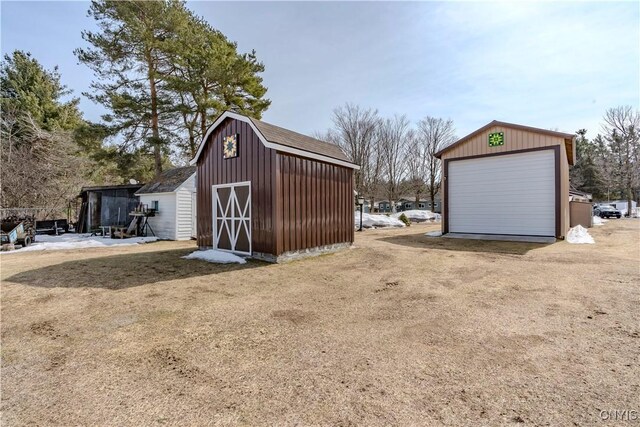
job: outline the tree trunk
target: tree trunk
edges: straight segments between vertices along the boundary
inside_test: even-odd
[[[189,146],[191,157],[191,158],[195,157],[195,156],[197,149],[197,145],[195,141],[195,137],[193,131],[193,129],[189,129]]]
[[[205,137],[207,129],[207,122],[206,115],[206,111],[201,111],[200,114],[201,122],[200,127],[201,125],[201,133],[203,138]]]
[[[435,212],[435,192],[432,185],[429,192],[432,212]]]
[[[156,175],[159,175],[162,171],[162,160],[161,143],[159,131],[159,126],[158,107],[156,82],[154,72],[154,65],[150,51],[146,51],[146,56],[150,89],[151,115],[151,123],[153,143],[152,142]]]
[[[201,128],[201,132],[202,138],[204,138],[206,134],[207,128],[207,113],[206,108],[202,108],[200,111]],[[208,98],[208,91],[206,85],[202,85],[203,95],[203,99],[206,101]]]

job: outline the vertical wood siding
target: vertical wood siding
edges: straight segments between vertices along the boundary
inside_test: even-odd
[[[197,164],[197,242],[200,247],[213,247],[212,228],[212,185],[251,181],[252,191],[252,248],[254,252],[277,255],[282,253],[338,243],[354,242],[354,214],[353,173],[352,169],[277,152],[264,146],[248,124],[228,118],[210,136]],[[224,137],[236,133],[240,134],[238,158],[224,159],[222,153],[222,141]]]
[[[276,254],[338,243],[353,242],[354,234],[354,216],[353,173],[351,169],[277,152],[277,162],[279,169],[276,175],[277,233],[276,239],[277,245]]]
[[[569,227],[569,166],[565,138],[519,129],[499,126],[494,126],[475,136],[454,148],[442,154],[443,176],[447,176],[448,172],[444,169],[445,161],[463,157],[492,155],[514,151],[534,149],[544,147],[560,146],[559,176],[560,188],[559,196],[560,212],[560,229],[556,237],[564,237]],[[505,145],[496,147],[488,147],[488,134],[501,131],[505,132]],[[442,228],[446,233],[447,215],[446,191],[443,191],[443,217]]]
[[[565,138],[542,134],[524,130],[498,126],[494,126],[468,140],[456,147],[442,154],[442,160],[463,157],[490,154],[520,150],[545,146],[558,145],[564,146]],[[488,144],[488,134],[502,131],[505,133],[505,144],[501,146],[491,147]]]
[[[273,207],[274,198],[272,176],[275,170],[276,152],[263,145],[248,123],[227,118],[210,136],[197,163],[197,218],[198,236],[197,241],[199,247],[213,247],[212,230],[212,185],[224,184],[251,180],[252,214],[252,241],[253,251],[265,253],[275,253]],[[239,143],[239,157],[224,160],[222,152],[222,138],[236,133],[240,134]]]

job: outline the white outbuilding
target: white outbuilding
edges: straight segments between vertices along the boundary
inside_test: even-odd
[[[615,201],[603,202],[600,204],[605,205],[609,205],[614,207],[621,212],[622,216],[627,216],[628,212],[628,200],[613,200]],[[632,209],[631,216],[637,216],[637,201],[631,201]]]
[[[141,204],[147,209],[155,209],[155,215],[148,218],[148,223],[151,227],[155,235],[161,239],[174,240],[188,240],[196,237],[196,188],[195,184],[196,166],[190,166],[171,169],[164,172],[136,192]]]

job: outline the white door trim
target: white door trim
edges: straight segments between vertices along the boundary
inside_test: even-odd
[[[217,250],[251,256],[252,252],[251,208],[251,181],[238,182],[225,184],[212,185],[212,215],[213,221],[212,225],[213,237],[213,247]],[[242,227],[244,227],[247,233],[249,244],[249,251],[247,252],[236,250],[235,247]],[[243,187],[248,186],[248,193],[247,200],[244,207],[241,207],[238,202],[235,191],[235,187]],[[227,249],[217,248],[222,231],[226,226],[231,245],[231,249]],[[221,206],[218,196],[218,188],[229,188],[231,189],[228,201],[225,207]],[[217,229],[217,206],[223,213],[221,230]],[[239,220],[239,225],[238,230],[235,229],[235,220]]]

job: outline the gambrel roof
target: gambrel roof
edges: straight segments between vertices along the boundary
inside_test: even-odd
[[[226,118],[230,118],[248,123],[264,145],[267,147],[275,150],[330,163],[336,164],[355,169],[359,169],[359,166],[351,162],[338,145],[323,141],[277,126],[252,118],[229,111],[226,111],[218,117],[214,123],[209,127],[200,145],[196,154],[191,162],[192,166],[196,163],[210,135]]]

